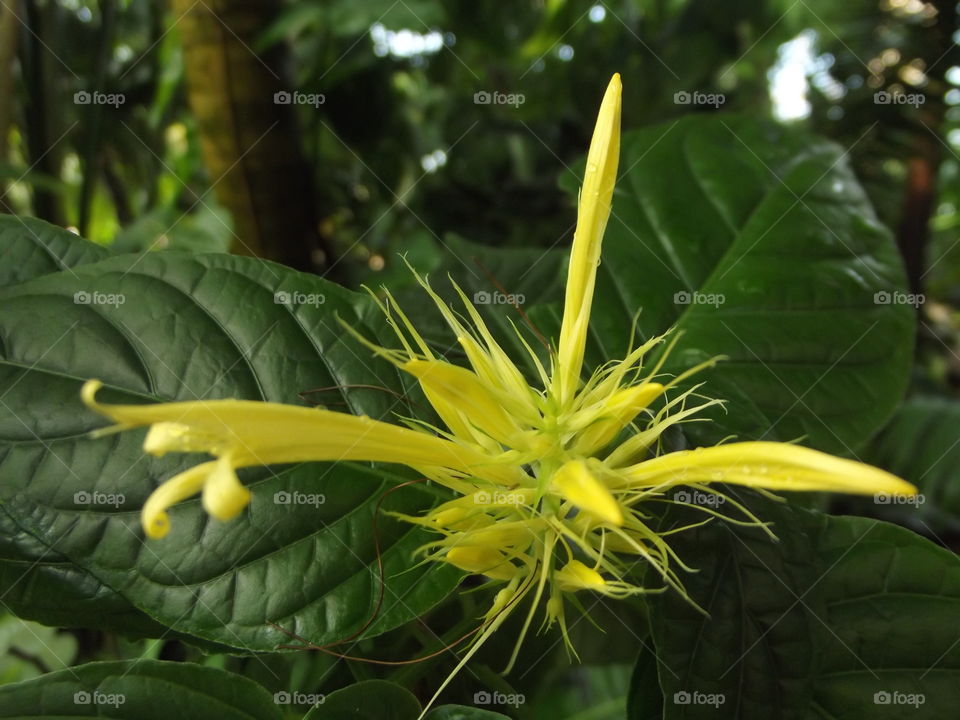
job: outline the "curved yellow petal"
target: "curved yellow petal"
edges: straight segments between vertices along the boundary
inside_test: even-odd
[[[562,405],[568,402],[576,391],[580,376],[592,302],[597,267],[600,261],[602,238],[610,212],[619,159],[621,95],[621,83],[619,74],[615,74],[610,81],[602,101],[588,155],[585,173],[579,198],[577,223],[572,246],[567,278],[564,308],[554,378],[554,389]]]
[[[559,495],[577,507],[589,513],[602,521],[618,526],[622,525],[624,520],[622,510],[608,488],[590,472],[585,463],[579,460],[574,460],[566,463],[555,473],[552,479],[553,486]]]
[[[170,530],[170,521],[166,510],[173,505],[198,493],[217,463],[207,462],[195,466],[162,483],[149,497],[141,511],[141,523],[146,535],[152,538],[163,538]]]
[[[582,416],[591,419],[591,423],[578,433],[574,447],[576,452],[586,455],[590,455],[606,446],[653,401],[663,393],[664,387],[661,383],[650,382],[620,390],[598,404],[596,408],[582,411]]]
[[[827,491],[860,494],[880,493],[914,495],[917,491],[913,485],[881,469],[852,460],[840,458],[802,446],[785,443],[760,441],[736,443],[671,453],[625,468],[619,472],[633,485],[656,486],[664,483],[671,484],[722,482],[779,491]]]

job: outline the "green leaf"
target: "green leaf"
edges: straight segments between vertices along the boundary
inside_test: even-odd
[[[111,718],[135,720],[168,720],[172,717],[184,720],[279,720],[283,715],[263,688],[247,679],[218,669],[190,664],[144,660],[119,662],[97,662],[57,671],[32,680],[0,687],[0,718]]]
[[[651,625],[657,653],[665,719],[729,718],[770,720],[818,717],[907,718],[915,709],[910,699],[922,694],[923,717],[949,717],[960,701],[960,644],[954,621],[960,609],[960,558],[902,528],[871,519],[828,516],[764,501],[749,503],[758,516],[772,522],[780,542],[773,542],[760,530],[716,523],[675,535],[673,547],[700,572],[683,576],[688,593],[710,614],[705,617],[674,594],[659,596],[651,602]],[[631,718],[656,718],[655,695],[635,693]]]
[[[110,255],[107,250],[76,235],[67,230],[34,218],[0,214],[0,283],[0,287],[16,284],[46,274],[64,270],[68,272],[74,267],[102,259]]]
[[[369,680],[346,687],[327,696],[321,705],[316,706],[305,716],[303,720],[416,720],[421,711],[419,702],[410,692],[395,684],[381,680]]]
[[[339,326],[337,315],[373,339],[385,331],[383,318],[367,299],[319,279],[258,260],[222,255],[197,256],[172,252],[132,256],[119,256],[0,291],[0,503],[35,541],[87,572],[161,624],[188,635],[243,650],[269,650],[296,641],[270,626],[271,621],[318,644],[338,641],[360,631],[377,609],[379,582],[373,524],[376,515],[386,583],[383,605],[364,636],[379,634],[423,613],[453,589],[460,574],[434,564],[410,570],[413,551],[427,540],[425,532],[376,512],[376,508],[415,513],[436,502],[433,492],[419,484],[386,494],[395,483],[417,476],[361,464],[308,464],[251,470],[244,476],[255,497],[243,516],[228,524],[210,520],[196,499],[178,505],[171,513],[174,530],[163,540],[145,542],[139,526],[139,509],[155,485],[198,461],[196,457],[174,455],[155,460],[142,453],[143,430],[93,439],[86,433],[106,423],[79,403],[79,389],[86,378],[98,377],[106,383],[103,400],[135,402],[233,397],[305,404],[299,393],[331,407],[383,418],[413,413],[404,397],[410,389],[391,366],[375,361]],[[304,502],[284,504],[279,494],[301,492]],[[79,292],[86,293],[86,304],[73,301]]]
[[[900,408],[892,420],[864,451],[864,460],[884,468],[916,485],[920,492],[916,498],[892,498],[882,495],[880,503],[871,498],[870,513],[906,524],[924,533],[960,532],[960,403],[950,399],[934,397],[916,397],[908,400]]]
[[[495,712],[478,708],[474,708],[457,705],[445,705],[433,709],[426,715],[425,720],[507,720],[508,716]]]
[[[810,446],[847,454],[887,421],[904,391],[911,359],[915,310],[904,303],[904,272],[890,233],[880,224],[839,147],[802,131],[747,117],[712,115],[689,116],[677,122],[624,135],[619,180],[605,238],[591,323],[594,364],[624,354],[632,315],[640,309],[639,331],[646,338],[675,326],[682,335],[665,368],[675,373],[718,354],[727,357],[715,370],[700,375],[706,395],[728,399],[726,413],[717,412],[715,423],[690,426],[700,439],[715,440],[732,433],[744,439],[794,439],[805,436]],[[565,185],[575,191],[577,180],[567,175]]]

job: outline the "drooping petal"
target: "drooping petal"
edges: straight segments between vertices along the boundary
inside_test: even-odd
[[[675,485],[693,483],[722,482],[779,491],[827,491],[857,494],[873,494],[880,493],[914,495],[917,491],[913,485],[881,469],[852,460],[840,458],[805,447],[784,443],[762,442],[744,442],[670,453],[623,469],[619,472],[634,486]]]
[[[152,538],[162,538],[169,532],[170,522],[166,510],[175,504],[194,495],[199,492],[215,466],[217,462],[207,462],[195,466],[162,483],[149,497],[143,507],[141,514],[141,523],[146,535]]]
[[[602,238],[610,212],[619,159],[620,130],[621,86],[620,75],[615,73],[609,84],[603,99],[588,154],[585,173],[579,198],[577,223],[572,246],[567,279],[564,308],[554,378],[554,390],[562,405],[572,398],[579,381],[594,289],[596,272],[600,259]]]
[[[222,521],[227,521],[235,518],[250,501],[250,491],[242,485],[237,477],[229,455],[225,455],[216,461],[215,466],[204,484],[203,491],[203,507],[212,516]]]
[[[624,520],[621,508],[607,487],[591,473],[584,462],[579,460],[573,460],[564,464],[553,476],[552,484],[558,494],[577,507],[605,522],[618,526],[622,525]]]

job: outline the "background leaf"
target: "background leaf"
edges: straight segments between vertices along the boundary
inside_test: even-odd
[[[168,720],[171,716],[187,720],[216,718],[220,720],[279,720],[283,715],[265,690],[251,681],[215,668],[149,660],[91,663],[54,672],[32,680],[0,687],[0,718],[96,718],[105,717],[134,720]]]
[[[410,692],[395,684],[381,680],[368,680],[351,685],[328,695],[323,702],[307,713],[303,720],[416,720],[421,711],[420,703]]]
[[[105,258],[110,254],[106,249],[85,240],[67,230],[34,218],[0,214],[0,287],[11,285],[42,275],[63,270]]]
[[[705,617],[674,595],[662,595],[651,603],[651,625],[658,654],[665,720],[707,718],[768,719],[822,717],[852,718],[856,717],[901,718],[917,709],[903,698],[922,694],[922,717],[947,717],[960,700],[960,634],[953,621],[960,608],[960,559],[905,529],[867,518],[833,517],[756,500],[750,506],[762,518],[773,521],[780,542],[773,542],[758,530],[716,523],[677,535],[674,546],[682,558],[693,561],[701,572],[685,576],[685,585],[692,598],[710,614]],[[639,692],[630,708],[633,718],[652,718],[654,710]],[[884,705],[883,697],[898,699]]]

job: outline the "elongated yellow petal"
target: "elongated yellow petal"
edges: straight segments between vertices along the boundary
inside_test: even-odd
[[[411,465],[447,467],[501,484],[513,484],[522,472],[519,468],[498,464],[487,455],[468,447],[422,432],[378,421],[362,416],[268,402],[222,400],[132,405],[109,405],[96,402],[95,395],[101,383],[90,380],[84,387],[83,398],[90,408],[115,420],[124,429],[157,423],[158,429],[149,435],[148,450],[157,456],[172,451],[206,451],[218,456],[231,452],[233,467],[315,461],[375,461]]]
[[[621,508],[607,487],[590,472],[585,463],[579,460],[573,460],[564,464],[553,476],[552,483],[559,495],[577,507],[591,514],[602,521],[618,526],[623,525],[623,516]]]
[[[918,492],[913,485],[883,470],[855,461],[836,457],[797,445],[773,442],[744,442],[670,453],[621,470],[630,483],[640,486],[654,486],[662,483],[673,484],[723,482],[780,491],[826,491],[862,494],[882,493],[912,495]]]
[[[554,389],[563,405],[573,396],[579,381],[594,289],[597,266],[600,261],[602,238],[610,212],[619,159],[621,92],[621,77],[617,74],[611,79],[602,102],[587,158],[587,164],[579,199],[577,223],[569,263],[563,316],[554,379]]]
[[[517,567],[505,559],[504,555],[494,548],[473,546],[469,547],[454,547],[447,552],[444,558],[447,562],[467,572],[477,574],[483,574],[495,579],[508,580],[513,578],[518,571]]]

